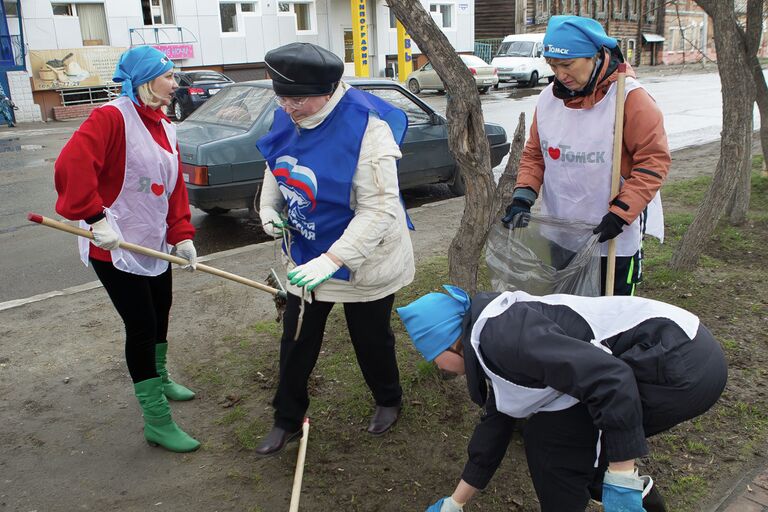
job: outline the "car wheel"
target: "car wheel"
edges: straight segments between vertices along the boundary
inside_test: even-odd
[[[537,71],[533,71],[531,75],[530,80],[528,84],[528,87],[536,87],[538,83],[539,79],[539,76]]]
[[[466,195],[466,187],[463,179],[458,168],[458,166],[454,172],[453,181],[448,183],[448,187],[451,193],[458,197]]]
[[[209,215],[220,215],[228,213],[231,209],[216,207],[212,207],[214,208],[201,208],[202,211]]]
[[[411,79],[408,83],[408,88],[413,94],[417,94],[419,93],[421,89],[419,84],[417,80],[415,79]]]
[[[483,87],[479,89],[479,91],[482,95],[483,94],[487,93],[489,91],[489,87]]]
[[[184,112],[182,107],[180,103],[176,100],[174,100],[172,104],[173,113],[176,120],[181,122],[184,118]]]

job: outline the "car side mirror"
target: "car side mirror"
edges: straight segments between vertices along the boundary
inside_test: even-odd
[[[443,124],[441,116],[435,112],[430,113],[430,124],[434,125],[438,125]]]

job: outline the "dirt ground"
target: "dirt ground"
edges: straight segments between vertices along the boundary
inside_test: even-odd
[[[41,512],[86,510],[155,511],[287,511],[296,456],[295,444],[278,457],[258,460],[252,451],[272,424],[270,403],[276,379],[279,326],[272,319],[274,309],[266,294],[206,275],[174,271],[175,292],[169,337],[171,370],[177,380],[198,391],[195,401],[173,404],[174,417],[182,427],[204,443],[197,453],[173,454],[143,443],[141,417],[124,363],[122,326],[103,289],[97,287],[0,312],[0,511]],[[349,347],[342,316],[334,314],[329,322],[323,354],[311,381],[311,428],[301,505],[304,511],[420,511],[453,488],[464,463],[466,443],[480,412],[469,402],[463,380],[443,381],[420,360],[397,325],[399,358],[405,397],[403,416],[393,430],[381,439],[369,436],[364,430],[373,406]],[[764,219],[747,227],[742,240],[718,239],[691,280],[660,272],[647,280],[639,293],[686,306],[701,316],[725,345],[731,365],[730,381],[721,405],[703,417],[652,440],[653,457],[642,461],[643,470],[653,475],[672,500],[672,510],[701,511],[715,503],[736,475],[757,464],[764,452],[764,428],[768,399],[764,386],[768,357],[765,327],[768,318],[765,273],[750,281],[748,269],[767,269],[764,251],[768,225]],[[419,207],[410,213],[417,227],[413,237],[422,276],[398,297],[399,303],[407,302],[426,276],[444,272],[444,256],[461,214],[461,198]],[[519,438],[514,438],[504,464],[487,489],[466,511],[537,511]],[[268,243],[223,254],[209,264],[259,280],[275,262],[275,247]],[[671,181],[713,172],[719,155],[719,143],[675,152]],[[670,219],[692,214],[693,205],[668,205]]]

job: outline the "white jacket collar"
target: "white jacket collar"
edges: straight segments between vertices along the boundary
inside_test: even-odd
[[[340,80],[339,85],[332,95],[330,99],[318,112],[299,121],[293,121],[299,128],[306,129],[312,129],[320,125],[333,110],[340,101],[346,92],[351,86]]]

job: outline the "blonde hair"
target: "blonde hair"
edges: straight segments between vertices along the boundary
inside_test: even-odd
[[[138,95],[143,104],[151,108],[156,109],[163,105],[162,101],[158,97],[153,91],[151,85],[153,80],[137,87]]]

